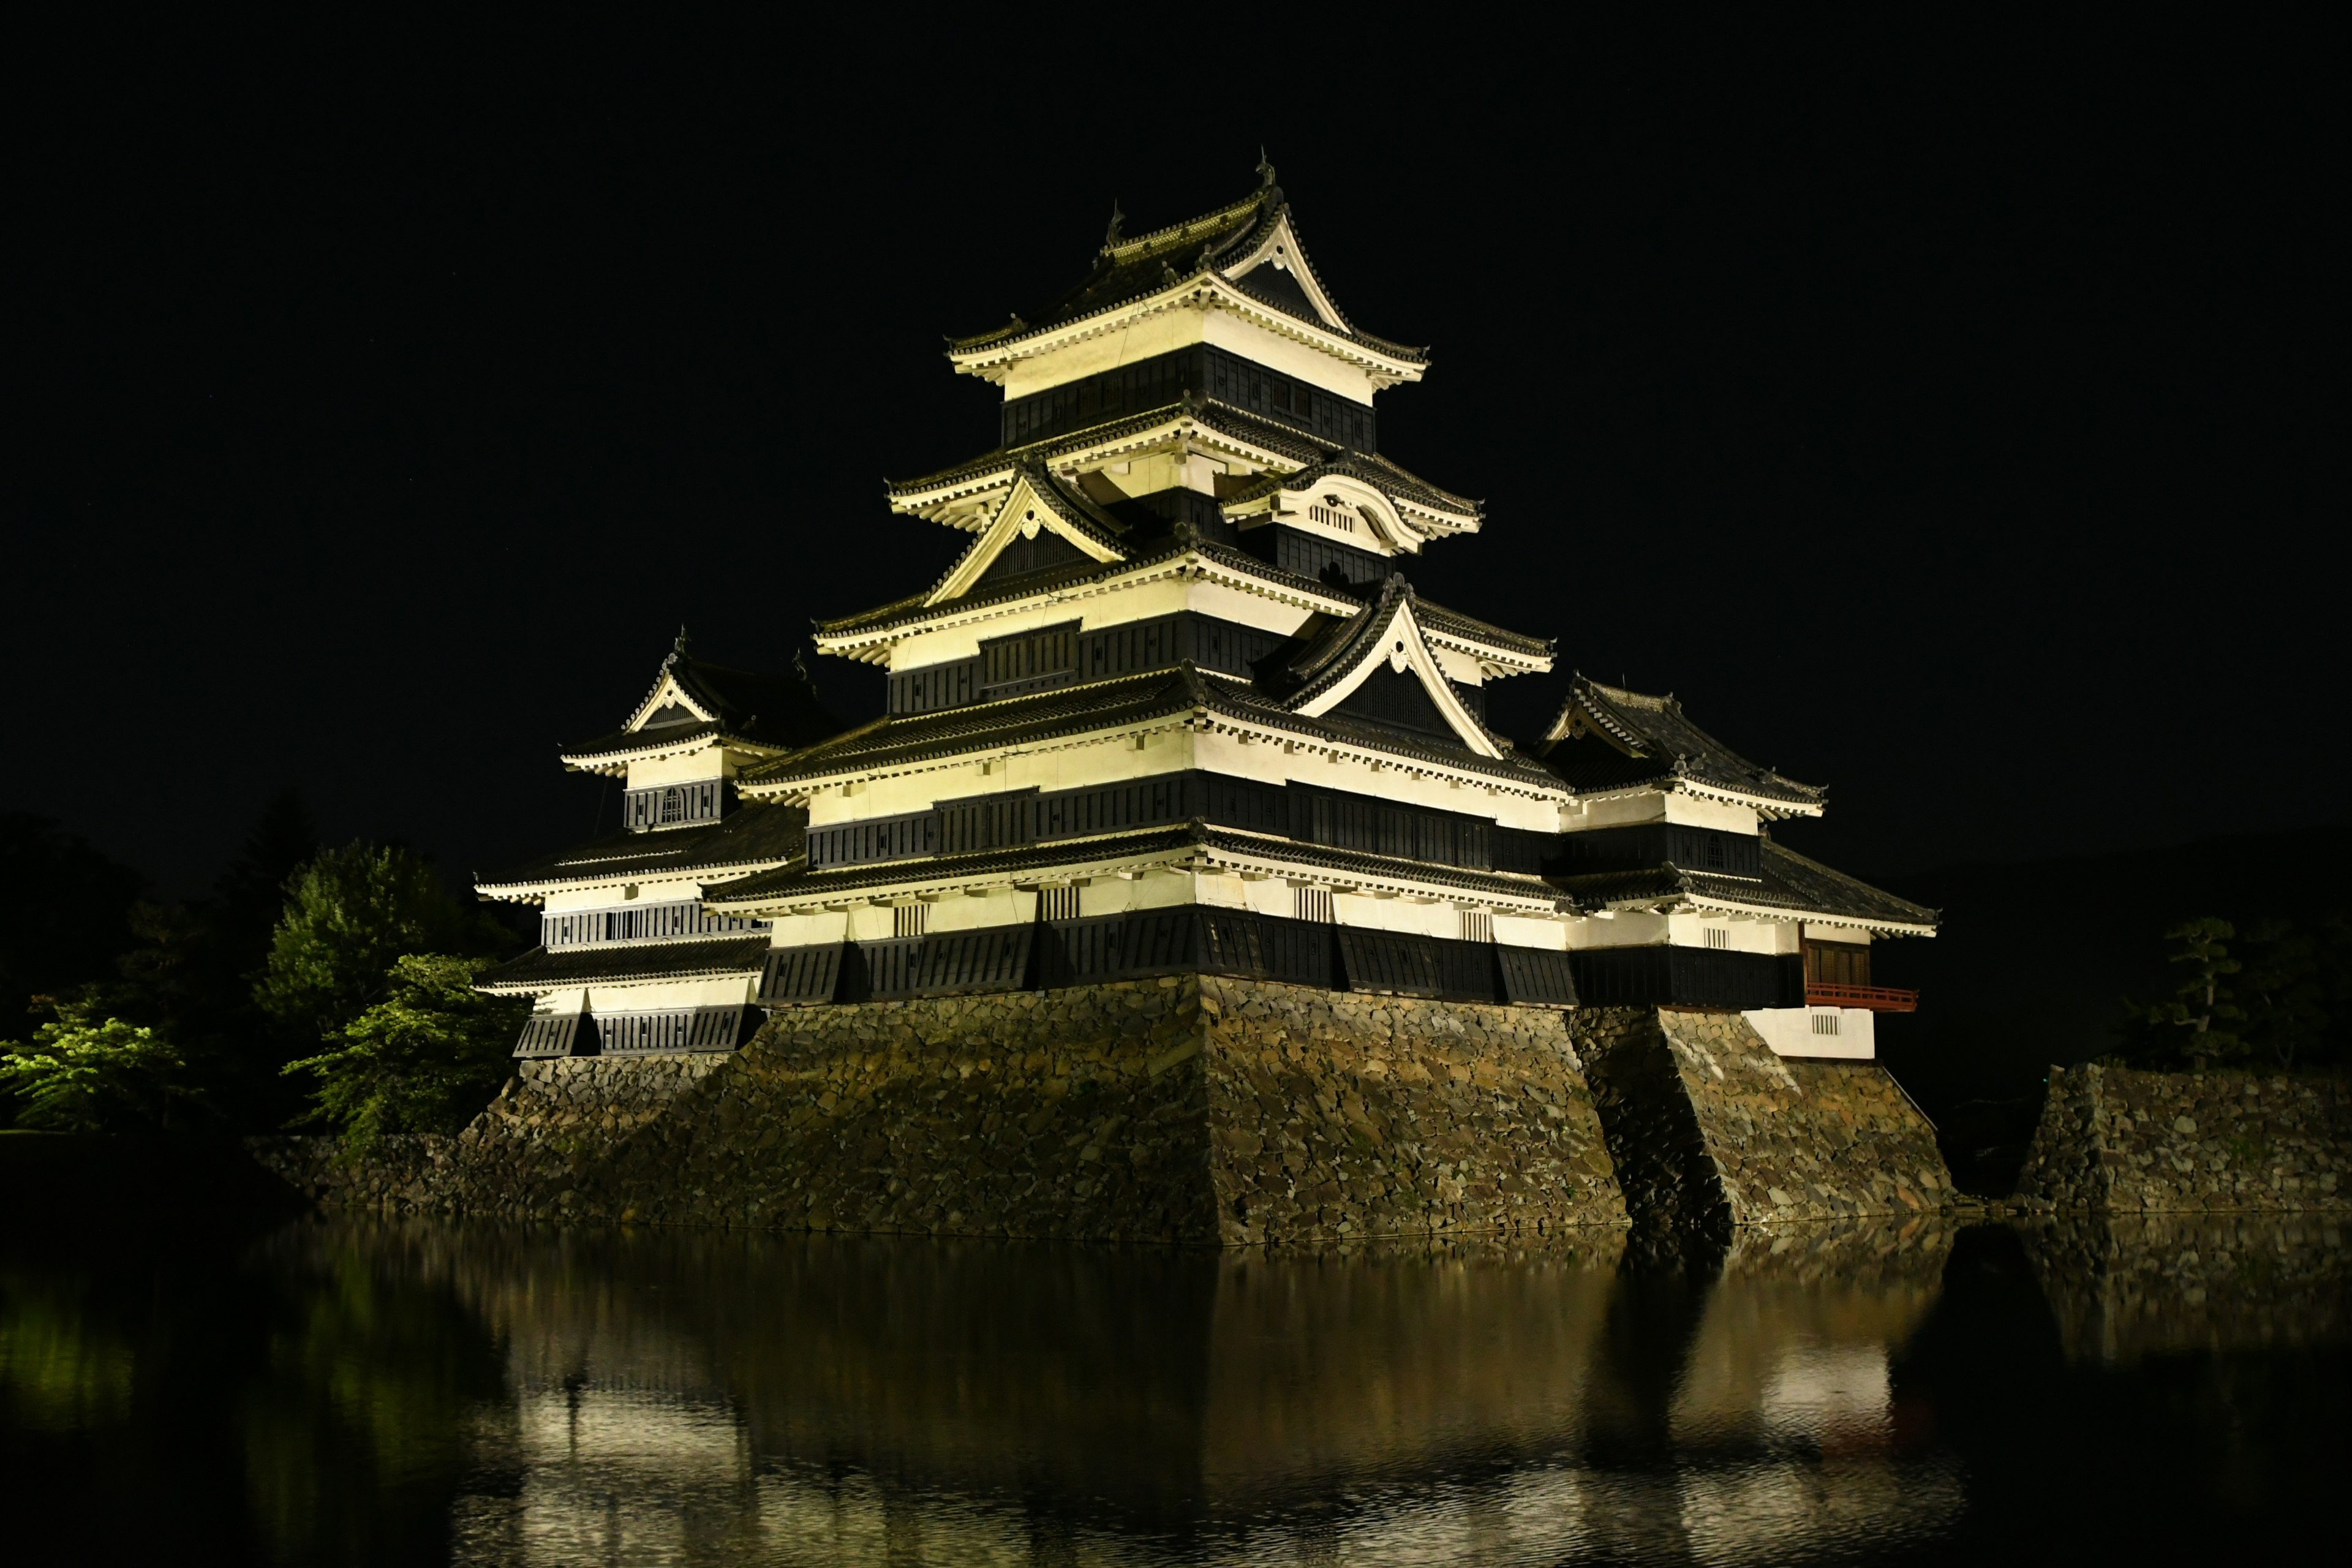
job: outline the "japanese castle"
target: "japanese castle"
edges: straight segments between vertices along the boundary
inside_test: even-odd
[[[1206,973],[1328,988],[1541,1007],[1664,1005],[1744,1012],[1783,1055],[1871,1057],[1874,1014],[1914,1000],[1870,983],[1874,940],[1933,932],[1936,915],[1780,847],[1769,825],[1823,811],[1823,792],[1744,760],[1694,724],[1676,701],[1570,676],[1549,729],[1523,748],[1486,723],[1492,683],[1554,674],[1554,645],[1422,598],[1411,580],[1423,551],[1476,549],[1483,508],[1407,470],[1381,451],[1376,396],[1428,373],[1428,354],[1356,327],[1311,262],[1270,165],[1255,191],[1220,211],[1129,238],[1114,221],[1087,278],[1049,310],[950,343],[952,367],[1003,388],[998,447],[887,491],[892,508],[968,536],[938,580],[896,601],[818,626],[817,649],[887,670],[887,712],[846,729],[819,705],[803,672],[762,677],[695,658],[682,636],[620,731],[565,752],[564,765],[624,782],[622,830],[479,883],[481,896],[539,906],[543,945],[484,976],[484,989],[535,999],[519,1057],[730,1050],[775,1010]]]

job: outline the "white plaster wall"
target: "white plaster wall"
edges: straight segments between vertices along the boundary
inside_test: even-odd
[[[1668,942],[1675,945],[1699,948],[1709,946],[1706,932],[1712,929],[1725,931],[1729,946],[1726,951],[1769,954],[1797,952],[1793,923],[1678,912],[1667,916]]]
[[[1863,1009],[1799,1007],[1749,1011],[1742,1014],[1775,1052],[1781,1057],[1874,1060],[1874,1013]],[[1818,1017],[1834,1018],[1838,1032],[1832,1035],[1817,1033],[1813,1020]]]
[[[1032,922],[1036,917],[1036,896],[1034,892],[995,888],[983,896],[952,895],[941,898],[930,906],[929,931],[944,932]]]
[[[1567,945],[1570,950],[1654,945],[1668,940],[1668,923],[1666,916],[1646,912],[1623,912],[1604,918],[1596,916],[1575,919],[1566,922]]]
[[[681,783],[698,782],[731,775],[735,770],[722,747],[713,744],[690,752],[656,758],[634,761],[628,764],[627,788],[637,789]]]
[[[1759,832],[1759,816],[1753,807],[1694,796],[1677,790],[1664,795],[1664,816],[1667,822],[1753,836]]]
[[[1751,807],[1692,796],[1678,791],[1643,790],[1572,803],[1561,815],[1561,832],[1664,821],[1753,836],[1759,831],[1759,815]]]
[[[1568,832],[1662,821],[1665,815],[1664,792],[1643,791],[1595,799],[1579,799],[1566,804],[1559,815],[1559,830]]]
[[[789,947],[832,943],[847,940],[849,915],[845,910],[821,911],[814,913],[779,917],[772,921],[772,946]]]
[[[627,907],[638,904],[670,902],[700,898],[702,883],[678,879],[636,883],[637,896],[633,900],[618,896],[619,890],[632,884],[618,877],[613,882],[552,891],[546,896],[542,908],[551,912]]]
[[[1809,940],[1852,945],[1867,945],[1872,940],[1871,933],[1866,931],[1846,926],[1828,925],[1809,922],[1802,927],[1803,934]]]
[[[592,986],[586,992],[590,1010],[599,1013],[623,1013],[671,1010],[702,1006],[739,1005],[750,1001],[756,986],[756,977],[721,977]]]
[[[1339,924],[1363,929],[1380,930],[1437,937],[1456,938],[1460,935],[1459,914],[1450,903],[1424,904],[1400,898],[1387,899],[1344,893],[1334,896],[1334,912]]]
[[[1569,945],[1569,921],[1513,916],[1497,911],[1492,916],[1496,941],[1500,944],[1563,952]]]

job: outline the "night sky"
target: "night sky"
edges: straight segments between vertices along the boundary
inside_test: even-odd
[[[681,622],[713,659],[780,669],[817,617],[863,609],[926,585],[966,539],[887,511],[880,481],[940,468],[993,446],[994,389],[950,371],[940,342],[1048,301],[1087,271],[1116,197],[1134,235],[1244,195],[1264,142],[1321,276],[1365,330],[1435,350],[1427,382],[1381,395],[1382,449],[1433,483],[1488,502],[1487,529],[1408,568],[1426,596],[1559,643],[1560,667],[1664,692],[1747,755],[1831,789],[1832,815],[1787,839],[1865,875],[2334,820],[2345,762],[2341,529],[2341,117],[2315,39],[2000,37],[1969,31],[1759,51],[1750,40],[1678,38],[1633,51],[1504,43],[1475,71],[1399,37],[1359,66],[1209,70],[1183,48],[1137,45],[1146,65],[943,49],[936,80],[865,49],[708,49],[711,80],[610,39],[586,62],[383,68],[356,49],[197,69],[82,53],[52,63],[49,109],[31,117],[15,243],[20,323],[6,645],[20,689],[0,807],[54,815],[175,893],[202,891],[276,788],[299,784],[330,837],[401,837],[462,875],[586,836],[604,786],[562,772],[558,746],[613,729],[642,697]],[[1529,741],[1557,704],[1557,681],[1522,677],[1497,690],[1497,723]],[[876,672],[812,658],[845,721],[879,710]]]

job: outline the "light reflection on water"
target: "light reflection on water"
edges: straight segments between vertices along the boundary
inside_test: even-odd
[[[1771,1562],[1973,1555],[1988,1545],[2048,1538],[2034,1513],[2061,1462],[2093,1489],[2084,1534],[2132,1529],[2131,1498],[2101,1521],[2098,1484],[2162,1495],[2182,1529],[2292,1517],[2303,1472],[2341,1474],[2343,1247],[2330,1225],[2153,1222],[1954,1233],[1921,1224],[1745,1234],[1727,1253],[1627,1258],[1625,1235],[1603,1230],[1530,1247],[1493,1243],[1391,1244],[1305,1257],[667,1231],[609,1232],[350,1222],[301,1224],[224,1257],[161,1247],[142,1264],[74,1250],[8,1254],[0,1271],[0,1426],[19,1485],[145,1488],[156,1519],[98,1519],[60,1542],[207,1542],[256,1561],[451,1561],[466,1564]]]

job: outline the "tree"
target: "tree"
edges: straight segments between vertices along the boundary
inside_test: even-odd
[[[453,900],[423,858],[403,848],[356,843],[320,853],[289,880],[286,905],[274,932],[266,966],[253,992],[257,1005],[288,1029],[312,1040],[326,1040],[389,994],[394,962],[405,955],[429,953],[476,955],[497,952],[509,939],[498,923]]]
[[[2132,1055],[2171,1060],[2187,1059],[2195,1070],[2242,1055],[2248,1047],[2237,1026],[2243,1018],[2229,979],[2242,972],[2242,963],[2231,956],[2227,943],[2236,939],[2235,929],[2226,921],[2206,917],[2187,921],[2165,932],[2165,940],[2179,945],[2167,961],[2186,972],[2170,998],[2144,1005],[2125,1000],[2127,1026],[2137,1041]]]
[[[131,944],[124,913],[144,887],[145,877],[113,861],[52,819],[18,813],[0,813],[0,883],[8,892],[0,904],[0,1031],[16,1032],[33,996],[68,994],[83,984],[107,977],[116,956]]]
[[[2252,1050],[2290,1070],[2301,1060],[2306,1065],[2326,1053],[2330,1016],[2319,944],[2284,920],[2265,920],[2249,930],[2240,990],[2245,1000],[2245,1036]]]
[[[319,1080],[312,1098],[319,1113],[362,1144],[392,1131],[457,1131],[492,1098],[509,1073],[513,1040],[530,1005],[525,1001],[488,996],[473,989],[473,981],[492,960],[444,954],[412,954],[398,958],[386,977],[390,994],[330,1037],[331,1050],[288,1065],[287,1074],[310,1073]]]
[[[246,989],[268,955],[274,931],[283,911],[290,880],[320,853],[316,826],[299,794],[290,786],[280,790],[267,802],[235,858],[215,882],[209,919],[226,958],[246,976]]]
[[[95,992],[78,999],[54,1003],[54,1018],[36,1030],[32,1042],[0,1044],[0,1078],[22,1099],[16,1120],[24,1126],[83,1132],[183,1129],[205,1101],[190,1082],[187,1060],[161,1029],[140,1026],[103,1013]]]

